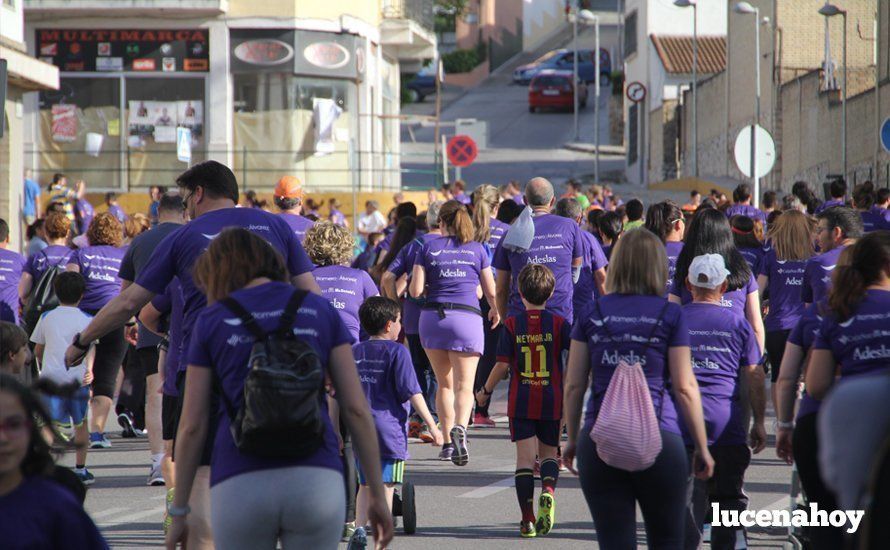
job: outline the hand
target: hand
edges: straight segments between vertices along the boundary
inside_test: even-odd
[[[134,346],[137,344],[138,334],[138,325],[134,325],[125,328],[125,340],[130,344]]]
[[[792,438],[793,430],[789,428],[778,428],[776,435],[776,455],[790,466],[793,462],[793,453]]]
[[[751,447],[753,455],[761,452],[766,446],[767,435],[765,427],[763,423],[755,423],[752,426],[749,435],[749,446]]]
[[[489,310],[488,318],[491,324],[491,328],[493,329],[498,326],[500,321],[500,317],[498,312],[496,308],[493,308]]]
[[[67,349],[65,353],[65,365],[69,368],[74,367],[80,364],[84,359],[86,355],[87,351],[79,349],[71,344]]]
[[[433,438],[432,445],[435,446],[442,446],[444,442],[444,438],[442,433],[438,426],[434,425],[428,427],[429,431]]]
[[[696,450],[693,458],[694,462],[694,473],[695,477],[702,480],[706,480],[712,477],[714,468],[714,460],[707,448],[702,451]]]
[[[188,536],[186,520],[185,516],[174,516],[166,534],[165,543],[167,550],[175,550],[178,543],[181,543],[183,548],[187,548],[187,538]]]
[[[82,383],[83,386],[87,386],[90,385],[94,378],[93,375],[92,370],[87,370],[85,371]]]
[[[485,405],[490,400],[491,396],[485,393],[484,389],[480,388],[475,394],[476,404],[481,407]]]
[[[382,494],[375,496],[372,492],[368,505],[368,519],[372,530],[376,533],[375,546],[375,550],[383,550],[388,546],[392,539],[394,530],[392,516],[384,496]]]
[[[578,476],[577,468],[575,467],[576,447],[576,442],[569,440],[562,450],[562,456],[563,464],[567,467],[569,471]]]
[[[334,432],[338,442],[338,448],[340,455],[343,455],[344,447],[344,443],[341,435],[339,432],[339,430],[335,430]]]

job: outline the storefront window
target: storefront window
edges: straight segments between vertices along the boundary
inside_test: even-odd
[[[154,185],[172,186],[176,177],[188,166],[177,158],[176,143],[176,127],[187,127],[191,129],[192,143],[192,164],[205,160],[204,96],[204,78],[174,78],[164,79],[128,77],[126,81],[126,145],[130,187],[148,187]]]
[[[121,147],[120,78],[61,78],[59,91],[40,92],[39,133],[37,154],[43,179],[55,172],[66,172],[71,180],[84,179],[91,188],[122,188],[121,171],[122,162]]]
[[[350,80],[306,77],[285,73],[260,72],[236,74],[234,80],[235,99],[234,130],[234,162],[236,174],[246,187],[270,187],[283,173],[298,176],[308,187],[348,189],[351,185],[349,166],[349,138],[357,134],[356,85]]]

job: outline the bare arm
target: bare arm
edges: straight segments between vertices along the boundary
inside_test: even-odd
[[[125,291],[128,287],[132,285],[133,283],[132,281],[124,280],[122,278],[121,285],[121,292]]]
[[[508,311],[508,304],[510,292],[511,278],[511,272],[508,270],[498,269],[496,275],[496,302],[498,313],[502,319],[506,319]]]
[[[183,402],[183,407],[177,432],[177,443],[175,469],[177,488],[172,506],[179,507],[187,506],[207,435],[208,427],[212,374],[211,369],[189,365],[187,369]]]
[[[381,279],[380,289],[382,296],[392,299],[398,299],[398,295],[396,285],[396,277],[391,271],[385,271]]]
[[[313,293],[318,295],[322,294],[321,290],[310,271],[302,274],[295,276],[291,279],[292,284],[295,288]]]
[[[27,304],[33,285],[33,278],[31,274],[26,272],[23,272],[20,279],[18,290],[19,299],[22,304]]]
[[[774,405],[778,422],[791,422],[793,418],[798,382],[800,378],[804,357],[804,350],[798,345],[788,342],[785,348],[776,385],[775,396],[776,402]]]
[[[157,310],[150,302],[144,306],[139,313],[139,319],[143,326],[153,333],[154,333],[162,337],[165,333],[159,330],[160,321],[163,315],[159,310]]]
[[[606,294],[605,284],[607,275],[605,268],[600,268],[594,272],[594,276],[595,280],[596,288],[599,296],[605,296]]]
[[[42,366],[43,364],[43,356],[45,348],[45,344],[36,344],[34,350],[34,355],[38,362]]]
[[[425,287],[425,268],[421,265],[417,264],[413,267],[412,278],[409,287],[409,294],[414,298],[419,298],[423,295]]]
[[[672,293],[671,292],[668,296],[669,301],[672,303],[679,304],[677,305],[682,305],[682,301],[680,297]]]
[[[809,364],[806,370],[805,380],[807,393],[816,399],[824,399],[833,384],[837,365],[831,350],[813,349],[811,353]]]
[[[443,436],[431,414],[421,393],[412,395],[410,402],[412,406],[427,426],[434,439],[433,445],[441,446],[443,441]]]
[[[408,288],[408,279],[407,274],[403,274],[394,282],[396,296],[401,296],[405,294]]]
[[[756,291],[747,295],[745,310],[745,316],[751,325],[758,343],[761,352],[765,351],[765,331],[761,311],[761,305],[759,295]]]
[[[483,293],[491,309],[497,311],[496,287],[494,277],[491,268],[489,267],[483,269],[480,275],[480,281]]]
[[[757,280],[759,292],[762,297],[769,283],[769,277],[765,275],[758,275]]]
[[[590,373],[590,362],[587,343],[572,339],[570,347],[565,381],[563,410],[566,426],[568,439],[563,452],[563,459],[568,469],[577,475],[577,471],[574,465],[578,435],[581,428],[580,424],[584,394],[586,390]]]
[[[685,346],[670,347],[668,352],[669,368],[675,398],[683,415],[685,423],[689,431],[697,452],[701,454],[708,453],[706,432],[704,424],[700,393],[697,381],[692,370],[690,348]]]
[[[765,388],[765,373],[762,367],[757,364],[745,366],[742,371],[746,379],[746,385],[748,389],[748,397],[751,407],[754,424],[751,429],[751,444],[753,453],[756,454],[762,451],[766,445],[766,432],[764,424],[765,420],[766,395]]]

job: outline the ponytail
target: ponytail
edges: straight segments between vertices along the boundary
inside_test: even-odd
[[[457,240],[459,244],[465,244],[473,240],[474,234],[474,226],[466,207],[458,201],[452,199],[446,202],[442,207],[439,214],[440,224],[449,230]]]
[[[890,233],[880,231],[867,234],[842,253],[835,270],[828,305],[840,320],[848,320],[864,297],[868,286],[874,284],[881,279],[883,273],[890,270]]]
[[[481,243],[487,243],[490,239],[490,220],[499,203],[499,193],[497,188],[491,185],[486,184],[478,187],[474,190],[472,196],[474,208],[473,217],[472,221],[475,227],[474,240]]]
[[[664,244],[672,229],[672,224],[683,218],[682,212],[678,206],[671,201],[664,201],[650,206],[646,212],[645,227],[659,238]]]

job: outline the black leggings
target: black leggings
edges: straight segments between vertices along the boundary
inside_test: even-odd
[[[497,361],[496,358],[497,345],[501,327],[493,330],[490,322],[488,318],[488,314],[490,310],[487,300],[484,299],[480,301],[480,309],[482,312],[483,321],[484,339],[484,351],[479,361],[476,372],[475,379],[474,390],[477,391],[483,387],[495,365]],[[477,413],[487,416],[490,400],[481,406],[477,404],[475,409]]]
[[[765,345],[770,364],[770,376],[773,383],[777,382],[779,370],[784,353],[787,341],[791,331],[789,330],[779,330],[777,331],[767,331],[765,335]]]
[[[99,339],[95,346],[95,356],[93,366],[93,377],[92,387],[94,396],[102,396],[113,399],[115,390],[117,376],[122,364],[128,348],[128,344],[124,337],[124,328],[120,327],[111,331]],[[94,316],[96,312],[87,312]]]
[[[644,519],[649,547],[661,550],[678,550],[683,548],[686,513],[686,499],[688,464],[686,450],[681,436],[661,430],[662,450],[652,467],[638,472],[629,472],[612,467],[603,462],[596,453],[596,446],[586,433],[579,434],[577,457],[581,486],[593,519],[599,545],[604,550],[636,548],[636,504],[639,503]]]
[[[806,496],[807,503],[818,503],[820,509],[831,511],[838,509],[835,497],[825,484],[819,471],[818,450],[817,412],[798,418],[792,437],[793,455],[802,487]],[[843,548],[843,532],[841,528],[829,527],[810,527],[805,529],[814,550],[824,550]]]
[[[421,343],[419,334],[406,334],[406,338],[414,367],[417,380],[426,403],[429,410],[432,415],[436,416],[436,407],[435,400],[437,389],[437,382],[427,355]]]

